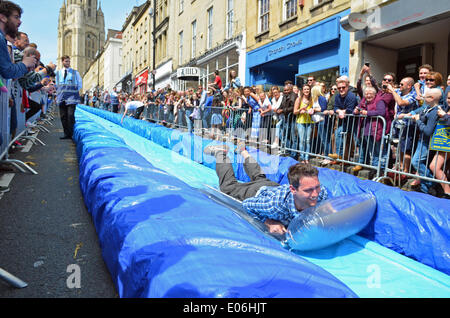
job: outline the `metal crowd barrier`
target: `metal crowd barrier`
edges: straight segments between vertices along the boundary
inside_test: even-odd
[[[341,120],[337,114],[331,115],[325,115],[321,113],[314,113],[321,117],[321,121],[314,123],[310,123],[304,124],[296,122],[296,115],[289,114],[284,125],[282,137],[282,143],[285,150],[290,155],[294,157],[299,157],[300,161],[307,160],[312,157],[330,161],[333,163],[340,165],[342,172],[347,167],[351,168],[346,170],[348,172],[357,167],[365,168],[376,173],[372,178],[376,179],[380,177],[385,166],[385,158],[383,155],[385,152],[386,137],[384,133],[386,130],[386,120],[380,116],[374,116],[370,117],[361,115],[346,114]]]
[[[387,127],[386,119],[381,116],[370,116],[347,114],[341,119],[337,114],[327,115],[320,113],[315,113],[319,118],[318,122],[307,124],[300,124],[296,123],[297,115],[290,114],[286,117],[282,114],[259,116],[246,109],[234,107],[213,107],[195,110],[182,108],[175,112],[172,107],[165,105],[149,104],[144,112],[144,119],[213,138],[219,134],[223,137],[232,140],[241,140],[275,154],[290,156],[300,161],[312,159],[317,160],[325,165],[337,165],[343,171],[361,176],[379,182],[389,181],[395,186],[401,186],[395,179],[419,178],[425,181],[446,184],[450,184],[446,179],[445,174],[450,168],[447,164],[449,157],[447,152],[440,153],[443,158],[443,167],[438,166],[437,160],[433,161],[436,152],[431,151],[421,154],[420,167],[426,166],[427,170],[415,168],[410,160],[401,155],[400,147],[394,147],[403,140],[395,136],[410,136],[412,143],[410,147],[415,151],[420,139],[420,134],[415,126],[404,125],[407,119],[400,120],[396,119],[391,123],[391,127]],[[218,128],[215,133],[211,128]]]
[[[417,182],[417,186],[424,183],[426,188],[431,188],[434,183],[445,184],[450,185],[446,177],[449,168],[447,164],[449,160],[448,152],[429,150],[429,140],[432,136],[425,137],[418,127],[414,120],[409,117],[405,117],[401,119],[396,118],[392,123],[389,142],[391,146],[388,148],[387,157],[392,157],[394,161],[393,165],[386,167],[383,177],[391,180],[394,185],[401,186],[405,179],[411,178]],[[441,161],[441,167],[438,162],[437,156],[442,156]],[[441,177],[436,176],[436,172],[440,172]]]
[[[0,78],[5,85],[9,93],[4,92],[0,92],[0,131],[1,135],[0,150],[0,163],[5,161],[5,157],[7,161],[8,152],[10,144],[10,122],[11,110],[9,106],[9,94],[11,87],[11,82],[9,79],[8,81],[0,77]],[[0,278],[12,286],[18,288],[24,288],[28,284],[6,271],[0,268]]]
[[[29,140],[36,145],[38,143],[44,146],[46,145],[32,131],[42,131],[47,133],[51,132],[43,125],[50,124],[51,126],[51,122],[54,118],[52,114],[54,105],[48,105],[48,98],[47,94],[44,94],[40,97],[44,97],[44,106],[47,111],[48,109],[49,117],[44,119],[40,117],[42,110],[39,111],[27,120],[26,119],[25,112],[21,112],[20,107],[21,109],[22,100],[21,96],[16,97],[13,108],[15,106],[17,121],[17,126],[14,138],[11,138],[10,127],[11,110],[8,107],[6,115],[1,118],[7,118],[6,122],[1,125],[6,130],[2,130],[3,142],[2,147],[2,151],[0,154],[0,163],[14,166],[18,170],[25,174],[27,169],[31,173],[37,175],[38,173],[26,163],[19,160],[10,158],[9,154],[11,147],[21,140]],[[9,93],[4,95],[8,95],[5,101],[9,107]]]

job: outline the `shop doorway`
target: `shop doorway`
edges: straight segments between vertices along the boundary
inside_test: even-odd
[[[404,49],[400,49],[398,54],[397,73],[397,82],[406,77],[412,77],[416,82],[418,79],[418,74],[419,68],[422,64],[422,46],[418,46]]]

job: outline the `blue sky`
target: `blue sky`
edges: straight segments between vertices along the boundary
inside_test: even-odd
[[[64,0],[11,0],[21,6],[24,11],[22,15],[22,24],[18,30],[25,32],[29,35],[30,41],[36,43],[41,54],[41,61],[45,64],[51,61],[56,64],[57,54],[57,32],[59,11]],[[126,14],[130,12],[133,6],[139,5],[145,2],[145,0],[101,0],[101,6],[105,16],[105,29],[112,29],[121,30],[123,24],[125,20]]]

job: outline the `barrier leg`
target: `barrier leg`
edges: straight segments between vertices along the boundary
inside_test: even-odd
[[[28,286],[28,284],[20,279],[9,273],[1,268],[0,269],[0,278],[8,283],[12,286],[16,288],[24,288]]]
[[[46,146],[46,144],[40,140],[40,139],[35,136],[23,136],[20,138],[30,140],[34,143],[32,144],[36,144],[35,140],[36,141],[38,141],[42,146]]]
[[[25,163],[19,160],[15,159],[4,159],[0,161],[0,163],[9,164],[13,165],[15,167],[23,173],[27,172],[19,166],[19,164],[26,168],[28,171],[35,175],[39,174],[33,169]]]

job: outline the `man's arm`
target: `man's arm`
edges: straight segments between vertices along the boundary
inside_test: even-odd
[[[77,79],[78,90],[81,91],[83,87],[82,80],[82,79],[78,71],[75,71]]]
[[[24,63],[20,62],[16,64],[12,63],[9,57],[9,53],[6,45],[0,45],[0,75],[5,79],[19,78],[28,72],[27,67]]]
[[[349,97],[346,101],[346,110],[345,108],[346,114],[352,114],[355,108],[358,104],[358,101],[355,94],[350,92],[347,94],[349,94],[348,97]]]
[[[255,216],[262,222],[266,225],[271,233],[277,233],[282,234],[286,232],[286,228],[284,226],[280,221],[285,220],[290,218],[290,214],[288,210],[283,208],[284,199],[285,199],[284,195],[279,193],[275,193],[270,191],[266,193],[262,193],[257,196],[249,198],[243,201],[243,206],[246,210],[246,211]]]
[[[33,71],[29,72],[18,80],[21,87],[27,90],[28,90],[34,86],[43,79],[46,74],[46,70],[42,70],[38,72]]]

